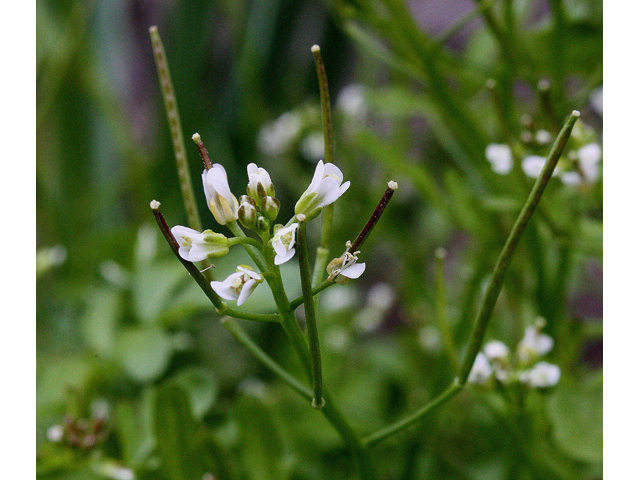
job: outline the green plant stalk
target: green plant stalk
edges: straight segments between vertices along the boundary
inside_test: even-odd
[[[322,408],[324,404],[322,396],[322,378],[321,355],[316,321],[314,300],[312,292],[311,276],[309,270],[309,261],[308,257],[306,231],[306,223],[299,220],[298,226],[297,245],[301,283],[304,303],[307,335],[311,355],[312,369],[312,378],[313,396],[312,405],[316,408]]]
[[[311,402],[313,398],[313,393],[310,389],[303,385],[285,370],[281,367],[265,352],[258,346],[238,323],[230,317],[227,316],[221,319],[222,324],[234,337],[242,345],[249,350],[250,353],[266,367],[297,393]]]
[[[332,132],[332,125],[330,99],[327,76],[319,45],[314,45],[311,49],[314,58],[320,91],[324,145],[324,159],[325,163],[333,163],[334,159]],[[325,207],[322,214],[322,226],[320,243],[316,251],[316,257],[313,270],[312,279],[312,285],[317,285],[322,281],[324,274],[324,270],[327,264],[329,252],[329,244],[333,219],[334,203]]]
[[[438,248],[435,254],[435,272],[434,279],[435,301],[435,313],[443,343],[444,348],[450,364],[454,371],[459,371],[460,366],[459,361],[446,312],[446,287],[444,265],[444,261],[446,257],[446,251],[442,248]]]
[[[180,186],[189,226],[198,231],[202,231],[202,224],[200,219],[190,175],[177,101],[171,79],[170,72],[163,45],[156,26],[151,26],[149,29],[157,71],[160,81],[164,104],[172,138],[172,142],[177,168]]]
[[[160,203],[155,200],[151,202],[151,207],[157,223],[164,237],[172,251],[195,281],[212,303],[215,308],[217,313],[221,315],[227,315],[248,320],[266,322],[280,322],[280,315],[276,314],[260,314],[238,311],[228,306],[212,289],[210,285],[210,281],[202,274],[196,265],[182,258],[179,254],[179,245],[169,228],[160,210]]]
[[[574,110],[569,117],[555,141],[544,167],[514,225],[496,264],[476,318],[474,329],[459,375],[461,385],[465,384],[483,340],[485,333],[503,283],[506,272],[515,253],[516,247],[526,227],[538,204],[570,136],[572,129],[580,115],[578,111]]]
[[[437,407],[457,394],[466,383],[476,357],[479,351],[492,313],[502,286],[507,269],[514,255],[516,247],[530,218],[533,214],[550,179],[570,135],[572,129],[580,115],[578,111],[573,111],[555,141],[543,169],[517,219],[505,244],[494,269],[489,285],[484,294],[475,324],[471,339],[464,358],[460,372],[449,387],[436,398],[411,415],[370,435],[364,439],[365,446],[369,447],[415,424]]]

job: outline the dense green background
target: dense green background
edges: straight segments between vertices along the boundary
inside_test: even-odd
[[[487,143],[519,140],[521,114],[531,114],[536,124],[553,132],[573,108],[600,139],[603,117],[589,105],[589,96],[602,82],[602,3],[596,0],[500,1],[493,8],[496,30],[477,16],[460,31],[444,39],[447,29],[474,7],[472,2],[436,2],[364,1],[163,1],[37,1],[37,466],[41,478],[104,478],[113,462],[134,470],[139,478],[200,479],[206,470],[223,479],[354,479],[355,471],[340,439],[322,417],[262,369],[219,324],[216,313],[160,239],[148,203],[159,199],[169,224],[186,223],[148,32],[149,25],[158,25],[170,65],[186,138],[199,131],[214,161],[225,165],[233,192],[244,194],[247,163],[254,162],[270,171],[286,222],[315,167],[298,149],[305,135],[320,130],[319,96],[311,45],[321,45],[334,107],[343,88],[355,82],[366,86],[367,112],[362,119],[334,109],[336,162],[353,185],[336,205],[331,253],[338,256],[346,239],[354,239],[392,178],[401,186],[361,254],[368,267],[362,278],[321,294],[319,318],[325,381],[359,434],[367,434],[415,410],[450,384],[454,371],[438,339],[433,282],[435,249],[446,247],[446,298],[456,351],[463,354],[481,291],[532,181],[516,174],[496,175],[483,155]],[[602,182],[571,189],[554,179],[518,251],[487,335],[514,347],[535,316],[543,316],[557,345],[547,359],[562,367],[561,384],[548,391],[535,391],[517,398],[499,389],[467,389],[415,428],[372,449],[382,479],[458,478],[471,479],[602,478]],[[46,430],[67,418],[86,419],[106,404],[109,411],[105,436],[89,449],[47,442]],[[273,158],[258,149],[259,130],[287,111],[305,112],[305,125],[287,151]],[[256,340],[283,365],[296,373],[298,366],[280,328],[272,325],[246,325]],[[202,168],[194,145],[186,143],[204,227],[223,232],[206,209],[199,179]],[[247,258],[236,250],[216,264],[216,277],[223,278]],[[553,116],[544,111],[535,92],[537,81],[550,79]],[[266,287],[258,288],[246,308],[269,312],[272,304]],[[380,306],[367,295],[382,285],[393,293],[390,305]],[[295,264],[284,270],[292,295],[299,290]],[[59,266],[50,247],[62,246],[67,256]],[[484,84],[490,77],[497,81],[495,102]],[[317,242],[317,224],[311,224],[312,246]]]

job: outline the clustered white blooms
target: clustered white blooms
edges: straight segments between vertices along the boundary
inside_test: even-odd
[[[256,231],[273,249],[273,265],[282,265],[295,256],[296,236],[299,224],[294,222],[287,226],[273,225],[273,234],[269,235],[270,229],[280,209],[280,203],[275,196],[275,188],[267,171],[253,163],[247,166],[248,179],[247,194],[240,197],[240,204],[230,189],[226,172],[222,165],[216,164],[202,173],[203,186],[208,206],[217,222],[224,225],[240,220],[243,226]],[[324,207],[333,203],[349,188],[350,182],[344,182],[341,170],[333,164],[326,164],[319,160],[311,183],[296,204],[296,215],[301,214],[306,222],[319,215]],[[207,230],[200,232],[184,226],[176,225],[170,230],[178,245],[178,253],[184,259],[192,263],[227,255],[230,245],[239,242],[230,240],[222,234]],[[237,301],[238,306],[244,303],[265,276],[242,264],[235,272],[222,281],[211,281],[211,288],[223,299]],[[356,264],[357,256],[347,253],[341,257],[341,264],[331,268],[330,278],[342,283],[348,278],[357,278],[364,272],[365,264]]]
[[[533,326],[527,327],[523,337],[516,348],[516,355],[512,355],[509,348],[502,342],[495,340],[489,341],[477,355],[468,378],[468,383],[483,384],[489,384],[493,377],[500,384],[510,384],[518,382],[536,388],[552,387],[560,381],[560,368],[556,365],[543,361],[538,361],[540,357],[550,352],[554,344],[553,339],[540,331],[544,326],[544,319],[538,318]]]
[[[601,176],[602,149],[595,139],[595,133],[582,122],[577,122],[572,132],[570,141],[566,153],[559,161],[552,175],[558,177],[566,185],[578,185],[595,183]],[[537,153],[543,147],[547,148],[553,138],[550,132],[541,128],[533,133],[528,130],[524,130],[521,136],[521,140],[528,153],[522,159],[520,166],[525,175],[532,178],[539,178],[547,159]],[[485,148],[485,156],[496,173],[503,175],[509,174],[513,167],[513,153],[511,147],[505,144],[491,143]],[[527,124],[532,120],[527,117]]]
[[[357,263],[359,251],[352,253],[349,251],[351,247],[351,243],[349,240],[346,245],[347,246],[347,250],[342,256],[332,260],[328,265],[326,270],[329,275],[329,280],[334,281],[340,284],[344,284],[347,280],[349,278],[353,279],[358,278],[362,275],[367,265],[363,263]]]

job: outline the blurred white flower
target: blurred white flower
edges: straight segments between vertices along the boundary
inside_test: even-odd
[[[532,387],[537,387],[541,388],[554,386],[559,382],[561,374],[560,368],[556,365],[545,362],[538,362],[530,369],[525,371],[520,374],[520,381],[525,384],[527,384]]]
[[[48,428],[46,433],[47,439],[51,442],[56,443],[61,441],[64,437],[64,430],[63,426],[59,425],[53,425]]]
[[[600,145],[596,143],[591,143],[584,146],[577,151],[577,155],[580,167],[585,177],[585,181],[592,183],[599,179],[600,175],[600,170],[599,166],[602,156],[602,151]]]
[[[468,378],[468,383],[482,384],[486,383],[492,375],[493,371],[489,360],[485,354],[480,351],[476,357]]]
[[[301,142],[300,147],[300,154],[306,159],[312,162],[316,162],[324,157],[324,134],[320,131],[315,131],[305,136]]]
[[[561,181],[566,185],[578,185],[583,183],[582,176],[578,172],[574,171],[565,171],[560,176]]]
[[[542,171],[546,161],[545,157],[535,155],[531,155],[526,157],[522,161],[522,169],[526,175],[530,177],[535,178],[539,177]]]
[[[301,132],[303,123],[300,115],[295,112],[286,112],[278,117],[275,121],[262,127],[258,135],[258,147],[264,154],[276,157],[286,152],[292,145]]]
[[[365,95],[365,87],[357,84],[352,84],[345,87],[339,92],[336,103],[336,108],[349,116],[360,118],[366,115],[367,111],[367,107]]]
[[[535,136],[536,142],[540,145],[545,145],[551,142],[553,138],[550,132],[546,130],[542,129],[541,129],[537,131],[536,130]]]
[[[525,332],[523,338],[518,345],[517,350],[518,357],[521,362],[526,365],[537,358],[551,351],[554,344],[553,338],[539,331],[539,329],[534,326],[530,326],[525,329]]]
[[[222,298],[228,300],[237,300],[238,307],[243,304],[257,286],[264,279],[262,275],[257,273],[247,266],[237,266],[237,272],[232,274],[223,281],[211,281],[211,288]]]
[[[289,227],[277,229],[271,241],[276,255],[274,261],[275,266],[283,264],[292,258],[295,254],[295,248],[296,232],[298,227],[298,223],[292,223]]]
[[[441,336],[439,331],[435,326],[428,325],[421,328],[418,332],[418,342],[423,349],[428,352],[436,353],[440,352],[442,348]]]
[[[492,143],[487,146],[485,150],[485,155],[487,159],[491,164],[493,170],[499,174],[508,174],[512,169],[513,165],[511,148],[508,145]]]
[[[484,347],[483,351],[486,356],[490,361],[495,360],[500,360],[507,361],[510,354],[510,350],[503,342],[496,340],[492,340],[487,343]]]
[[[594,111],[598,113],[601,117],[603,114],[603,88],[604,87],[600,86],[593,91],[590,96],[590,104]]]

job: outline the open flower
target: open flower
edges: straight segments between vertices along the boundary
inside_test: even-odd
[[[251,267],[245,265],[243,266],[238,266],[236,273],[232,274],[223,281],[211,281],[211,288],[222,298],[228,300],[237,300],[238,307],[243,304],[260,282],[264,281],[264,277],[251,269]]]
[[[487,159],[491,164],[492,169],[499,174],[508,174],[512,169],[513,164],[511,148],[505,144],[498,144],[492,143],[487,146],[485,150],[485,155]]]
[[[219,224],[224,225],[229,222],[237,220],[238,201],[235,196],[231,193],[228,182],[226,172],[223,166],[219,164],[214,164],[212,168],[204,171],[202,175],[203,185],[208,206],[214,217]]]
[[[540,332],[536,326],[528,326],[525,330],[523,338],[518,345],[517,350],[520,361],[524,364],[526,364],[533,361],[540,356],[544,355],[552,350],[554,343],[553,337]]]
[[[545,362],[538,362],[530,369],[525,371],[520,374],[520,381],[525,384],[527,384],[532,387],[544,388],[554,386],[559,382],[561,374],[560,368],[556,365]]]
[[[322,208],[336,201],[350,186],[349,180],[342,185],[343,175],[339,168],[333,164],[329,163],[325,164],[320,160],[317,166],[311,183],[298,201],[295,206],[295,215],[304,214],[307,222],[315,217],[321,212]]]
[[[488,381],[492,374],[493,370],[489,361],[489,360],[485,354],[479,351],[474,361],[473,365],[468,377],[468,382],[476,384],[484,384]]]
[[[277,229],[271,242],[276,254],[274,261],[274,265],[280,265],[291,259],[295,253],[295,239],[298,223],[294,223],[288,227]]]
[[[364,263],[356,263],[358,259],[357,255],[359,251],[352,254],[347,250],[342,256],[331,261],[327,267],[327,272],[329,275],[329,281],[335,281],[342,285],[346,282],[348,278],[354,279],[360,277],[365,270],[366,264]]]
[[[229,241],[224,235],[207,230],[202,233],[187,227],[177,225],[172,228],[171,232],[176,239],[179,245],[179,255],[184,259],[191,262],[201,261],[207,258],[214,258],[226,255],[229,251]]]
[[[248,195],[254,199],[258,203],[266,196],[275,197],[275,188],[272,182],[269,174],[264,168],[260,168],[254,163],[250,163],[247,167],[247,171],[249,179],[247,190]]]

